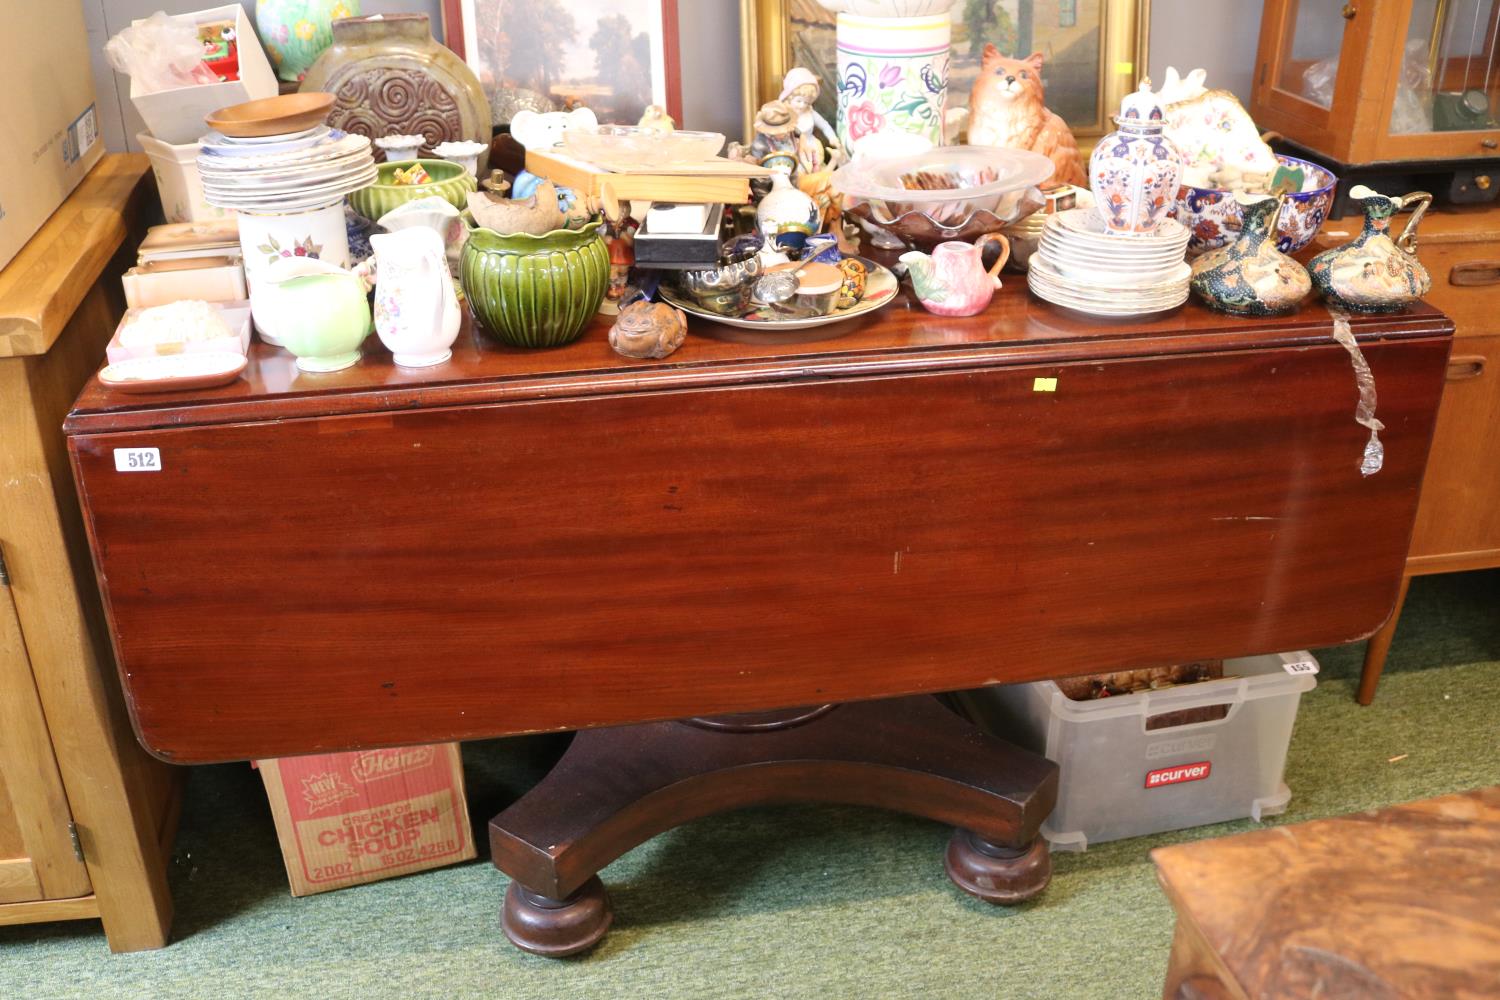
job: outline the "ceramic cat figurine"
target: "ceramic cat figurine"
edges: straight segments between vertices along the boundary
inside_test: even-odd
[[[993,44],[987,44],[983,52],[981,72],[971,91],[968,141],[972,144],[1033,150],[1049,157],[1054,164],[1053,182],[1087,186],[1076,140],[1062,118],[1046,108],[1041,74],[1044,58],[1039,51],[1022,60],[1006,59]]]

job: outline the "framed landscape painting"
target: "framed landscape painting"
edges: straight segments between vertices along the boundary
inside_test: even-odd
[[[443,0],[445,43],[477,73],[496,111],[507,105],[507,96],[539,94],[558,108],[578,102],[592,109],[602,122],[635,124],[649,104],[661,105],[681,123],[680,61],[678,47],[677,0]]]
[[[967,107],[972,86],[978,77],[984,45],[994,43],[1006,57],[1021,58],[1039,50],[1045,57],[1044,79],[1047,105],[1065,119],[1080,140],[1099,137],[1112,130],[1111,119],[1125,94],[1134,89],[1138,75],[1145,72],[1149,0],[953,0],[948,7],[952,22],[952,54],[948,84],[948,107]],[[783,75],[791,66],[806,66],[822,78],[818,109],[830,123],[835,121],[839,79],[834,50],[836,15],[814,0],[741,0],[742,38],[746,41],[743,74],[747,136],[756,108],[778,96]]]

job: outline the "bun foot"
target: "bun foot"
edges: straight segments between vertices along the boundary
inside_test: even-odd
[[[593,876],[565,900],[553,899],[534,893],[513,880],[506,891],[501,920],[502,930],[508,939],[521,950],[547,957],[564,957],[587,951],[602,939],[612,923],[613,912],[609,898],[599,877]]]
[[[949,877],[960,889],[987,902],[1004,905],[1020,903],[1037,895],[1047,886],[1051,876],[1050,856],[1045,839],[1037,837],[1025,848],[1012,848],[994,844],[965,829],[957,829],[950,840],[945,857],[945,869]]]

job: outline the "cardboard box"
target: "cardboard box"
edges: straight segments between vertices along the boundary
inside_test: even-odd
[[[477,852],[471,836],[458,743],[450,743],[256,761],[269,796],[293,896],[302,896],[434,868],[474,858]]]
[[[209,130],[204,121],[205,116],[219,109],[248,101],[276,96],[279,92],[278,81],[260,45],[253,26],[238,3],[176,15],[176,20],[186,20],[198,25],[234,20],[239,55],[238,80],[213,84],[189,86],[147,94],[139,94],[134,77],[131,82],[130,98],[153,136],[165,143],[179,145],[195,142]]]
[[[4,141],[0,143],[0,268],[8,264],[102,156],[92,71],[82,6],[78,4],[17,3],[7,5],[0,37],[0,94],[5,94]]]

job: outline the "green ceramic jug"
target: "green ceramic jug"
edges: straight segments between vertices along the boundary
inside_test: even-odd
[[[609,279],[609,253],[599,231],[601,220],[597,217],[578,230],[557,229],[543,235],[503,234],[475,225],[469,211],[463,214],[470,233],[461,255],[460,277],[463,290],[482,328],[501,343],[518,347],[551,347],[569,343],[581,334],[602,303]]]
[[[354,365],[360,358],[360,346],[373,328],[365,281],[359,275],[323,261],[305,257],[280,259],[269,266],[251,298],[257,326],[273,334],[283,347],[296,356],[298,369],[310,372],[331,372]]]

